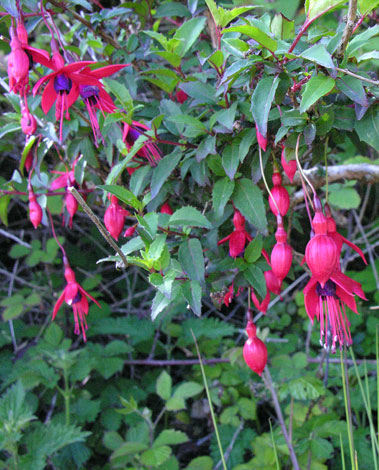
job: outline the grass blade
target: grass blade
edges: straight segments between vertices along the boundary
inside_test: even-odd
[[[269,419],[269,421],[271,437],[273,445],[274,453],[275,457],[276,465],[277,470],[280,470],[280,467],[277,452],[276,445],[274,437],[272,428],[271,419]]]
[[[349,444],[350,455],[352,470],[356,470],[355,462],[355,458],[353,432],[351,414],[350,400],[348,399],[347,380],[347,374],[345,370],[345,366],[344,363],[342,350],[340,350],[341,368],[343,389],[345,408],[346,420],[348,436]]]
[[[340,433],[340,442],[341,452],[341,456],[342,470],[346,470],[345,462],[344,449],[342,438],[342,436]]]

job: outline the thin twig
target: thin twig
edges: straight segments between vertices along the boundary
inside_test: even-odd
[[[31,249],[32,247],[30,244],[22,240],[16,236],[2,229],[0,229],[0,235],[2,235],[15,241],[20,245],[24,246]]]
[[[69,186],[68,190],[75,198],[92,221],[96,226],[101,234],[110,245],[119,255],[123,263],[123,267],[127,267],[128,265],[127,259],[122,251],[113,240],[103,225],[98,218],[84,200],[77,190],[73,186]]]
[[[238,427],[234,433],[231,440],[229,445],[226,450],[224,454],[225,462],[227,462],[233,449],[235,443],[244,426],[244,420],[242,419],[239,426]],[[215,470],[217,470],[222,465],[222,461],[221,458],[217,464],[216,463]]]
[[[353,33],[356,18],[357,8],[357,0],[349,0],[349,5],[348,10],[347,21],[341,40],[339,47],[338,45],[337,56],[339,57],[343,57],[345,51],[349,40]]]

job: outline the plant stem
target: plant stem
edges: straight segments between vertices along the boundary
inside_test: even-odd
[[[66,364],[65,363],[63,368],[64,386],[64,392],[65,412],[65,423],[68,427],[70,423],[70,398],[71,392],[69,386],[68,373]]]
[[[259,154],[260,167],[263,180],[266,188],[268,192],[270,197],[274,204],[278,213],[279,215],[280,213],[280,211],[276,202],[270,190],[265,177],[263,166],[262,155],[260,146],[258,146]]]
[[[282,432],[288,448],[293,467],[293,470],[300,470],[300,469],[294,449],[293,445],[289,436],[281,409],[277,394],[276,393],[268,367],[266,366],[264,371],[262,375],[263,380],[266,386],[270,391],[273,400],[274,406]]]
[[[340,351],[340,355],[341,369],[343,389],[345,408],[346,420],[348,435],[350,455],[352,470],[356,470],[355,466],[354,453],[354,445],[352,423],[351,409],[350,402],[350,398],[348,393],[348,389],[347,374],[343,359],[343,354],[341,349]]]
[[[343,57],[346,48],[350,38],[353,33],[357,10],[357,0],[349,0],[349,5],[348,10],[347,21],[341,40],[340,44],[337,51],[337,56]]]

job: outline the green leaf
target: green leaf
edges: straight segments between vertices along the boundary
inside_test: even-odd
[[[132,192],[123,187],[115,185],[100,185],[97,187],[114,195],[121,201],[132,207],[137,210],[143,210],[143,203],[136,198]]]
[[[361,14],[361,15],[365,15],[379,6],[379,0],[358,0],[358,7]]]
[[[307,20],[311,20],[321,16],[331,10],[344,3],[347,0],[305,0],[305,9],[307,17]]]
[[[200,317],[201,315],[201,307],[202,289],[200,283],[195,280],[191,280],[193,281],[188,281],[182,284],[181,289],[182,287],[182,292],[184,297],[195,314]]]
[[[363,118],[359,121],[355,121],[355,129],[358,134],[360,139],[365,142],[371,146],[377,151],[379,152],[379,108],[372,106],[365,114]]]
[[[245,250],[244,257],[245,261],[249,263],[254,263],[260,256],[262,251],[263,245],[263,243],[260,237],[256,237],[255,239],[251,241]]]
[[[175,39],[179,39],[181,41],[179,45],[175,50],[178,55],[182,57],[186,54],[196,41],[203,30],[206,22],[206,17],[198,17],[190,20],[182,24],[177,30],[174,36]]]
[[[185,399],[190,398],[198,394],[203,391],[204,387],[203,385],[196,382],[185,382],[181,384],[175,389],[173,396],[178,398],[182,398]]]
[[[330,191],[329,196],[329,201],[332,205],[341,209],[354,209],[358,208],[361,202],[361,199],[357,191],[353,188],[340,188],[342,189]]]
[[[173,17],[177,16],[180,17],[184,17],[189,16],[189,12],[187,8],[183,5],[177,2],[167,2],[158,6],[154,15],[156,18]]]
[[[267,226],[267,223],[263,198],[261,190],[249,179],[241,179],[236,182],[236,184],[232,199],[235,205],[245,218],[259,230],[265,230]]]
[[[171,300],[161,292],[157,291],[152,303],[151,314],[151,319],[153,320],[170,304]]]
[[[324,388],[321,381],[315,377],[306,376],[294,379],[289,382],[289,391],[292,397],[299,400],[313,399],[317,398],[324,393]]]
[[[375,36],[379,34],[379,24],[375,25],[375,26],[368,28],[363,32],[353,37],[348,44],[346,49],[346,53],[347,57],[353,56],[355,52],[363,46],[367,44],[368,40]]]
[[[191,238],[186,240],[180,245],[178,254],[178,258],[181,265],[184,271],[188,276],[192,280],[196,280],[200,282],[204,282],[204,258],[203,253],[202,246],[200,242],[197,238]]]
[[[211,457],[207,456],[201,456],[194,459],[193,459],[185,469],[186,470],[212,470],[213,468],[213,461]]]
[[[256,6],[247,6],[245,7],[237,7],[230,10],[226,10],[220,7],[218,8],[220,17],[220,27],[223,28],[229,24],[232,20],[246,12],[254,8],[256,8]]]
[[[274,16],[270,28],[276,39],[288,40],[294,37],[295,30],[294,21],[289,20],[281,13],[279,13]]]
[[[153,174],[151,182],[151,199],[154,199],[158,194],[161,188],[164,183],[169,177],[178,164],[181,158],[182,154],[181,153],[167,155],[162,159],[159,162],[156,168],[154,168]]]
[[[212,192],[212,199],[213,207],[215,211],[218,218],[222,216],[223,214],[226,203],[228,202],[233,192],[235,185],[234,181],[229,180],[229,178],[224,178],[219,180],[214,184]]]
[[[279,84],[279,76],[269,76],[260,80],[254,90],[251,100],[251,111],[258,130],[263,137],[267,137],[267,122],[272,103],[274,99],[276,90]]]
[[[311,106],[328,93],[334,88],[335,82],[333,78],[329,77],[319,74],[319,75],[312,77],[307,83],[303,92],[300,107],[300,113],[307,111],[310,106]]]
[[[166,409],[169,411],[177,411],[185,408],[186,407],[184,399],[179,397],[174,397],[174,396],[170,398],[169,398],[166,403]]]
[[[32,248],[27,246],[16,244],[17,245],[13,245],[11,249],[8,254],[9,254],[10,257],[14,259],[20,258],[29,254]]]
[[[124,442],[121,447],[114,451],[111,456],[111,460],[114,460],[120,457],[131,455],[135,455],[147,449],[148,446],[146,444],[139,442],[133,442],[127,441],[129,442]]]
[[[334,69],[335,67],[331,56],[327,50],[326,50],[325,46],[321,44],[317,44],[306,50],[301,53],[300,56],[325,67]]]
[[[21,127],[19,123],[9,123],[5,125],[2,125],[0,132],[0,138],[4,137],[6,134],[14,132],[22,130],[21,129]]]
[[[265,297],[267,292],[266,283],[264,275],[261,269],[260,269],[255,265],[251,265],[243,272],[244,276],[251,286],[257,291],[261,298]]]
[[[142,463],[147,466],[151,466],[155,468],[161,465],[170,457],[171,453],[171,448],[167,446],[158,446],[160,447],[155,447],[146,451],[142,454],[140,458]]]
[[[184,432],[172,429],[164,429],[158,436],[155,440],[153,444],[153,448],[158,447],[162,445],[175,445],[183,443],[189,441],[188,437]]]
[[[3,195],[5,196],[0,196],[0,218],[4,225],[8,226],[8,206],[11,199],[11,196],[9,195]]]
[[[277,41],[273,39],[267,34],[255,26],[247,25],[240,25],[225,29],[222,33],[233,32],[238,32],[244,34],[249,37],[255,40],[265,48],[275,53],[277,46]]]
[[[159,376],[156,382],[156,391],[159,396],[165,401],[169,399],[171,395],[172,385],[172,380],[170,375],[164,370],[163,370]]]
[[[222,156],[222,164],[225,172],[231,180],[233,180],[236,172],[240,163],[239,154],[239,147],[236,145],[227,145],[224,150]]]
[[[175,211],[170,217],[169,222],[169,226],[187,226],[202,227],[210,229],[212,228],[212,226],[205,216],[200,213],[196,208],[189,206],[185,206]]]
[[[366,107],[368,106],[368,102],[365,90],[361,80],[346,75],[342,78],[338,79],[336,84],[340,91],[350,98],[351,100],[360,104],[361,106]]]
[[[196,81],[197,82],[192,82],[182,83],[180,87],[186,94],[195,99],[197,104],[214,104],[217,100],[215,96],[215,88],[209,84]]]

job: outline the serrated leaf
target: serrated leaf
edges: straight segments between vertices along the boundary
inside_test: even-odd
[[[132,192],[123,187],[115,185],[100,185],[97,187],[114,195],[121,201],[125,203],[138,210],[140,210],[143,208],[143,204],[136,198]]]
[[[172,385],[172,380],[170,375],[164,370],[163,370],[159,376],[156,382],[156,391],[159,396],[165,401],[169,399],[171,395]]]
[[[161,292],[157,291],[152,303],[151,314],[151,319],[154,321],[159,314],[160,313],[170,304],[171,300]]]
[[[197,82],[189,82],[187,83],[181,83],[180,87],[186,94],[195,99],[195,104],[214,104],[216,101],[215,92],[215,88],[209,84],[205,83]]]
[[[311,20],[321,16],[331,10],[335,8],[341,4],[345,3],[346,0],[306,0],[305,5],[306,14],[308,20]]]
[[[240,25],[232,27],[223,30],[224,33],[231,32],[238,32],[244,34],[253,39],[264,47],[273,52],[275,52],[277,45],[277,41],[273,39],[263,31],[258,28],[259,27],[248,25]]]
[[[183,443],[189,441],[188,437],[184,432],[172,429],[164,429],[158,436],[155,440],[153,444],[153,447],[158,447],[162,445],[175,445]]]
[[[161,465],[170,457],[171,453],[171,448],[167,446],[158,446],[160,447],[155,447],[146,451],[142,454],[140,458],[142,463],[147,466],[151,466],[155,468]]]
[[[360,12],[362,16],[364,16],[379,6],[379,0],[358,0],[358,7]]]
[[[195,314],[200,317],[201,315],[201,307],[202,289],[200,283],[195,280],[185,282],[181,287],[183,295],[184,297]]]
[[[251,111],[258,130],[263,137],[267,137],[267,122],[272,103],[274,99],[276,90],[279,84],[279,77],[270,76],[260,80],[254,90],[251,100]]]
[[[236,172],[240,163],[239,154],[239,147],[236,145],[227,145],[224,150],[222,156],[222,164],[225,172],[231,180],[233,180]]]
[[[184,399],[179,397],[171,397],[167,400],[166,405],[166,409],[169,411],[177,411],[185,408],[186,407]]]
[[[181,41],[178,47],[175,48],[175,52],[182,57],[186,54],[196,41],[204,28],[206,21],[206,17],[197,17],[183,23],[176,31],[174,38]]]
[[[360,104],[361,106],[366,107],[368,106],[368,102],[365,90],[361,81],[353,77],[349,76],[345,76],[339,79],[338,79],[336,83],[341,92],[347,96],[353,101]]]
[[[203,253],[202,246],[199,240],[195,238],[190,238],[183,242],[182,243],[179,248],[178,257],[180,263],[184,271],[188,276],[192,280],[196,280],[200,282],[204,281],[204,258]]]
[[[379,108],[371,106],[362,119],[355,122],[355,128],[361,140],[367,143],[371,146],[377,151],[379,151]]]
[[[332,78],[320,74],[319,75],[312,77],[307,83],[304,89],[300,106],[300,114],[306,111],[322,97],[329,93],[333,89],[336,81]]]
[[[187,226],[202,227],[210,229],[213,228],[211,224],[204,215],[203,215],[195,208],[191,206],[185,206],[175,211],[170,217],[169,222],[169,226]]]
[[[357,191],[353,188],[341,188],[341,189],[330,191],[329,196],[329,200],[330,204],[341,209],[357,209],[361,203],[361,199]]]
[[[265,230],[267,226],[267,223],[263,198],[261,190],[250,180],[246,179],[241,179],[236,182],[235,189],[232,198],[235,205],[245,218],[259,230]]]
[[[244,259],[249,263],[254,263],[260,256],[262,251],[263,245],[263,243],[260,237],[256,237],[255,239],[251,241],[245,250],[244,255]]]
[[[300,56],[325,67],[334,69],[335,67],[331,56],[323,44],[317,44],[307,49],[300,54]]]
[[[244,276],[253,288],[257,291],[261,298],[265,298],[267,291],[265,278],[262,270],[255,265],[251,265],[243,272]]]
[[[224,178],[217,181],[213,187],[212,194],[212,199],[213,207],[216,213],[216,217],[221,217],[223,213],[226,204],[229,200],[233,192],[235,186],[235,182],[228,179],[228,178]]]
[[[185,399],[190,398],[198,394],[203,391],[204,387],[203,385],[196,382],[185,382],[181,384],[175,389],[173,396],[176,397]]]
[[[124,442],[121,447],[114,451],[111,456],[111,460],[114,460],[120,457],[137,454],[147,449],[147,445],[143,443],[139,442],[133,442],[127,441],[129,442]]]

